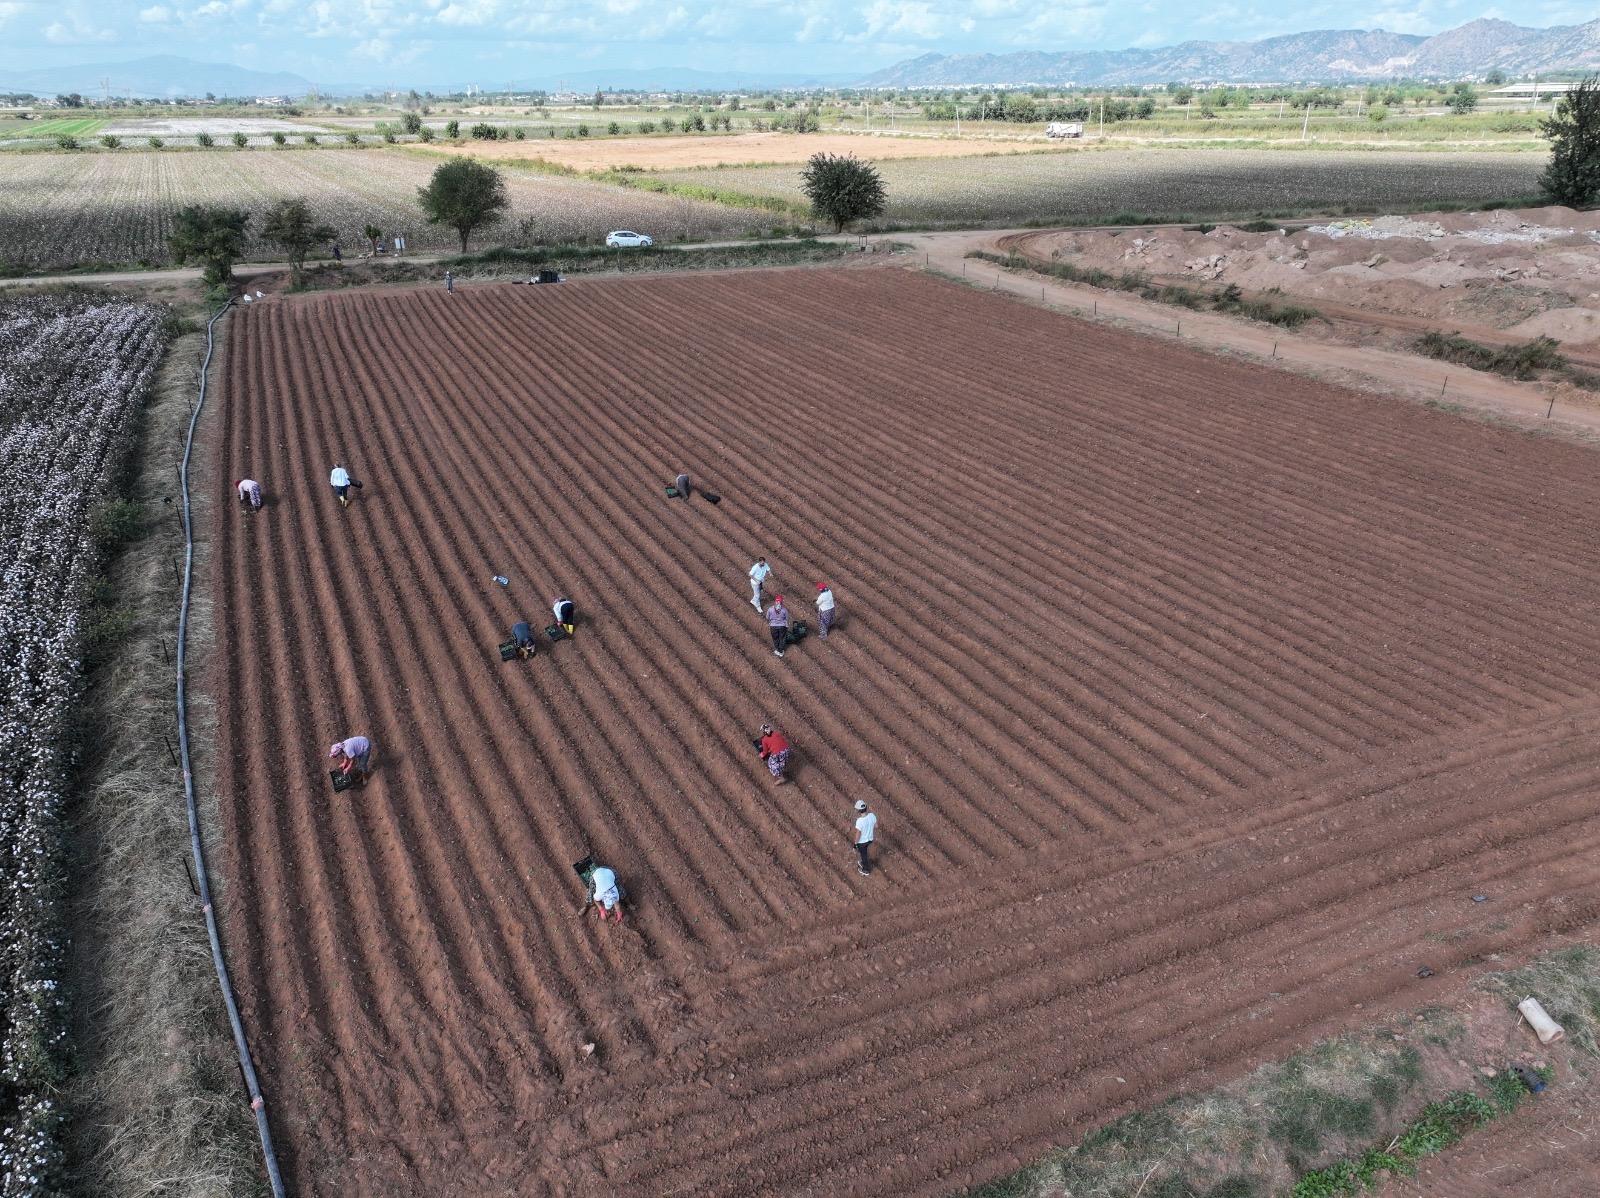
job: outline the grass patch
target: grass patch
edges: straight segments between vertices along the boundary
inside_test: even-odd
[[[1288,328],[1298,328],[1310,320],[1327,320],[1317,309],[1305,305],[1279,302],[1269,293],[1248,300],[1236,285],[1230,285],[1216,292],[1179,285],[1156,285],[1140,272],[1115,273],[1092,267],[1085,268],[1062,262],[1046,264],[1012,255],[998,255],[983,251],[972,251],[966,256],[1014,269],[1021,269],[1103,289],[1131,292],[1147,299],[1195,310],[1210,309]]]
[[[1485,372],[1497,373],[1516,380],[1530,380],[1547,371],[1565,373],[1569,368],[1568,360],[1559,351],[1559,343],[1548,337],[1541,337],[1512,346],[1497,348],[1452,333],[1428,332],[1413,342],[1412,349],[1428,357]],[[1586,377],[1593,378],[1588,371],[1578,371]]]

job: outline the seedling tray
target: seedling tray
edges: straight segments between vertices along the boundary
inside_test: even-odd
[[[334,793],[342,793],[350,789],[356,784],[352,775],[342,770],[329,770]]]

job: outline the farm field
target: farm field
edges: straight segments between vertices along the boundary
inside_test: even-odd
[[[285,149],[31,154],[5,158],[0,175],[0,263],[29,268],[166,262],[171,213],[188,203],[227,204],[251,210],[258,231],[262,212],[285,196],[305,196],[321,219],[336,228],[348,257],[363,249],[360,227],[373,222],[388,234],[403,233],[412,252],[457,250],[454,232],[424,223],[415,196],[440,160],[379,150]],[[476,237],[476,246],[523,236],[522,230],[549,243],[601,236],[610,229],[635,227],[665,239],[691,227],[697,236],[735,235],[770,222],[770,214],[510,169],[506,182],[512,203],[508,220]],[[255,245],[251,255],[276,259],[275,247]]]
[[[1229,214],[1314,209],[1392,210],[1443,202],[1484,202],[1536,195],[1545,157],[1535,154],[1191,149],[1187,150],[1116,150],[881,162],[879,169],[888,187],[887,223],[946,224],[1042,223],[1103,218],[1122,213],[1171,216]],[[672,182],[803,202],[799,171],[790,165],[659,172],[660,177]]]
[[[1076,321],[903,270],[859,268],[277,297],[232,314],[213,438],[217,503],[216,779],[228,852],[225,931],[291,1188],[303,1194],[939,1195],[999,1175],[1115,1114],[1236,1073],[1374,1008],[1439,999],[1462,960],[1534,952],[1600,918],[1600,740],[1600,492],[1591,452]],[[820,577],[840,595],[838,631],[774,659],[743,578],[761,552],[797,611]],[[617,868],[637,907],[620,928],[582,920],[572,863],[590,852]],[[494,647],[561,592],[578,602],[577,638],[505,664]],[[325,745],[358,731],[375,739],[378,771],[364,791],[329,794]],[[773,790],[749,742],[767,719],[796,744],[791,785]],[[879,868],[859,878],[845,832],[856,797],[881,817]],[[665,501],[660,485],[681,467],[725,496],[719,505]],[[247,519],[223,492],[245,473],[267,485],[268,507]],[[344,512],[325,479],[336,455],[367,485]]]

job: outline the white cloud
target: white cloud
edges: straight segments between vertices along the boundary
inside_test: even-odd
[[[141,23],[152,24],[161,24],[168,23],[172,17],[172,11],[161,4],[141,10],[138,14],[138,18]]]

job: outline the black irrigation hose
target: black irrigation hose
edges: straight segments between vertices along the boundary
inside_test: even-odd
[[[249,1093],[268,1175],[275,1198],[284,1198],[285,1190],[271,1140],[264,1100],[254,1067],[223,954],[202,847],[187,728],[185,663],[187,622],[193,575],[194,545],[188,475],[195,431],[205,400],[209,366],[214,348],[213,328],[231,305],[231,299],[207,324],[207,350],[201,372],[199,394],[189,425],[180,472],[186,549],[176,649],[176,698],[179,742],[193,857],[216,973],[232,1029],[241,1068]]]

